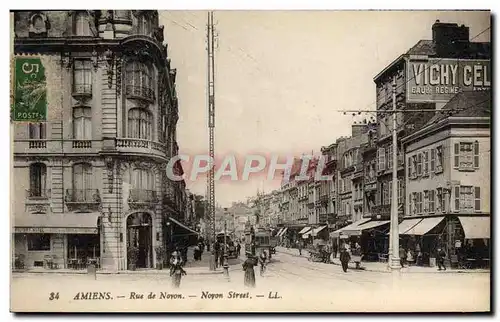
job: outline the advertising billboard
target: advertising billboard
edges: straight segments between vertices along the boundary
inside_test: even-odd
[[[431,58],[423,60],[412,60],[411,58],[407,60],[406,77],[406,96],[408,103],[424,103],[447,102],[455,95],[460,92],[471,91],[489,90],[491,87],[491,65],[489,60],[442,59],[438,58]]]

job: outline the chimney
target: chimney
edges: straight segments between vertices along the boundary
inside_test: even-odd
[[[352,137],[357,137],[362,135],[363,134],[367,133],[368,129],[368,125],[367,124],[363,124],[357,123],[359,124],[353,124],[352,127]]]
[[[460,57],[465,55],[469,42],[469,28],[464,25],[459,26],[457,23],[443,23],[438,20],[432,26],[433,41],[436,51],[437,56],[440,57],[453,58],[457,56]]]

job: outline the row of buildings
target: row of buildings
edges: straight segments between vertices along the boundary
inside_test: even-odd
[[[39,71],[44,70],[47,104],[47,118],[41,122],[15,122],[11,124],[13,141],[12,200],[12,256],[27,267],[43,267],[49,262],[59,267],[76,268],[84,266],[90,258],[96,260],[103,269],[122,270],[132,267],[151,268],[162,262],[161,248],[167,248],[180,237],[194,234],[194,197],[187,189],[184,181],[169,181],[166,171],[170,158],[178,154],[176,130],[179,105],[176,89],[176,69],[172,67],[157,10],[77,10],[71,11],[19,11],[12,13],[14,37],[15,74],[29,66],[38,66]],[[184,172],[179,162],[172,169],[178,176]]]
[[[455,256],[464,243],[487,252],[489,243],[491,155],[490,132],[491,92],[490,43],[470,42],[469,27],[436,21],[432,28],[432,40],[421,40],[391,63],[374,78],[377,104],[375,116],[353,124],[351,136],[338,138],[331,145],[320,148],[325,162],[323,174],[333,175],[333,180],[327,181],[304,180],[298,180],[302,162],[299,158],[292,167],[290,179],[283,182],[281,189],[266,195],[262,215],[263,221],[278,229],[278,236],[291,243],[314,239],[360,238],[365,253],[372,253],[376,257],[387,252],[389,223],[392,199],[392,172],[397,171],[397,198],[402,244],[406,249],[420,249],[431,259],[437,247],[444,247],[450,256]],[[398,145],[392,146],[392,110],[394,98],[398,107],[396,132]],[[307,172],[312,175],[316,171],[318,162],[316,157],[310,163]],[[394,148],[397,152],[397,163],[393,162]]]

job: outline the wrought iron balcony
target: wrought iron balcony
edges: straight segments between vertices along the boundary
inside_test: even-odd
[[[159,201],[155,190],[137,189],[131,189],[129,194],[128,201],[130,203],[156,203]]]
[[[165,153],[166,147],[165,145],[161,143],[143,139],[131,138],[117,138],[116,141],[116,147],[119,148],[140,148],[156,150]]]
[[[74,84],[73,86],[73,90],[72,92],[73,96],[92,96],[92,84]]]
[[[155,100],[155,96],[154,91],[152,88],[141,86],[127,85],[126,88],[126,94],[128,98],[135,98],[142,99],[146,100],[150,102],[154,102]]]
[[[42,200],[49,199],[51,190],[49,189],[28,189],[30,190],[26,190],[26,198],[30,200]]]
[[[99,203],[101,202],[101,198],[98,189],[66,189],[66,193],[65,198],[66,203],[85,203],[92,204]]]

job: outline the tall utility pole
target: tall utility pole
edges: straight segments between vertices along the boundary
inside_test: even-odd
[[[215,43],[213,16],[213,12],[208,12],[207,35],[207,90],[208,112],[209,147],[209,157],[214,161],[214,149],[215,111],[215,50],[214,41]],[[216,243],[215,218],[215,193],[214,170],[214,165],[213,163],[208,166],[210,167],[207,180],[208,202],[208,208],[209,225],[211,232],[212,243]],[[210,265],[210,270],[215,270],[215,249],[212,249]]]
[[[397,174],[398,165],[397,160],[398,145],[397,142],[397,116],[396,87],[396,76],[394,76],[392,86],[392,109],[393,113],[392,118],[393,122],[392,135],[392,148],[393,152],[392,159],[393,157],[392,166],[392,194],[391,207],[390,226],[389,249],[389,265],[392,271],[401,269],[399,254],[399,230],[398,215]]]

